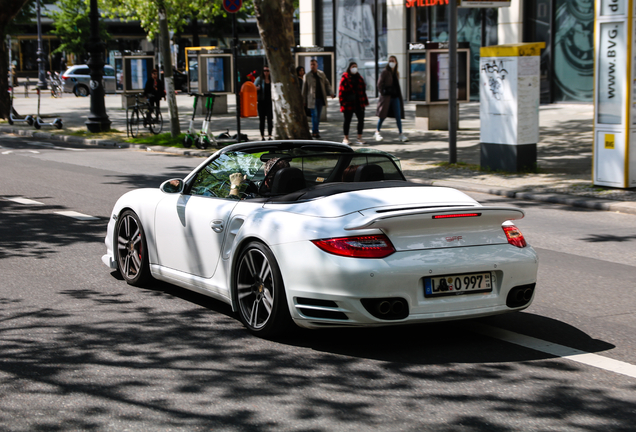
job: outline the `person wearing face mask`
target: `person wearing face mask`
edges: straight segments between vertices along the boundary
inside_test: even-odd
[[[387,117],[395,117],[399,132],[399,139],[403,142],[409,141],[408,137],[403,133],[401,120],[404,118],[404,103],[399,83],[398,63],[396,56],[390,56],[388,64],[379,77],[377,84],[380,95],[377,107],[376,114],[379,118],[377,128],[374,137],[376,141],[382,141],[383,138],[380,132],[382,124]]]
[[[343,143],[347,144],[351,144],[348,136],[353,115],[355,114],[358,121],[357,128],[357,144],[362,145],[367,143],[362,140],[362,135],[364,123],[364,113],[365,108],[369,103],[366,91],[366,85],[363,78],[358,72],[357,63],[351,62],[345,73],[342,76],[339,86],[339,99],[341,107],[340,109],[344,116],[344,138]]]

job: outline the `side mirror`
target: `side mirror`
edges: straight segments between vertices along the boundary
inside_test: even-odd
[[[161,184],[160,189],[162,192],[170,194],[178,193],[182,193],[184,188],[184,183],[182,179],[173,179],[165,181]]]

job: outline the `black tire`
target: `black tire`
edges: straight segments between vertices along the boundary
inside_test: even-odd
[[[186,148],[190,148],[193,144],[193,140],[191,136],[187,135],[184,138],[183,142],[183,146]]]
[[[161,132],[163,128],[163,121],[162,116],[160,111],[156,110],[155,113],[151,114],[151,118],[149,126],[152,133],[156,135],[157,134],[161,133]]]
[[[139,125],[140,123],[139,112],[135,110],[136,111],[132,111],[131,116],[129,120],[129,127],[130,135],[134,138],[136,138],[139,134]]]
[[[13,125],[14,123],[10,116],[9,115],[8,121],[9,125]]]
[[[33,126],[34,122],[34,118],[30,115],[26,117],[26,120],[29,126]]]
[[[234,296],[238,309],[239,318],[243,324],[251,333],[260,337],[272,337],[278,335],[290,329],[292,323],[281,273],[274,256],[270,249],[260,242],[252,242],[243,248],[239,255],[234,271]]]
[[[57,119],[54,124],[57,129],[61,129],[63,128],[63,124],[62,120],[58,119]]]
[[[89,88],[83,85],[77,85],[74,90],[76,97],[85,97],[89,96]]]
[[[116,235],[115,242],[117,244],[116,257],[118,268],[122,276],[127,283],[134,286],[142,286],[151,279],[146,239],[143,228],[137,215],[132,210],[125,210],[119,217],[117,222],[115,231]]]
[[[33,124],[33,125],[37,130],[41,129],[41,125],[40,124],[37,120],[38,119],[36,119]]]
[[[199,149],[205,149],[205,144],[203,140],[200,136],[199,136],[195,138],[195,146]]]

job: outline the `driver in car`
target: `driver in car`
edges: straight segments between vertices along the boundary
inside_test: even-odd
[[[272,158],[266,162],[263,169],[264,171],[265,177],[261,186],[259,189],[259,194],[268,193],[271,189],[274,176],[279,169],[291,166],[288,161],[280,158]],[[238,172],[230,175],[229,177],[231,185],[228,197],[232,198],[235,197],[239,197],[240,189],[241,184],[245,181],[247,176]]]

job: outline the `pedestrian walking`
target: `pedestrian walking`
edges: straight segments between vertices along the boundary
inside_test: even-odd
[[[259,118],[259,126],[262,139],[265,140],[264,130],[265,126],[265,120],[267,120],[268,134],[268,139],[272,141],[273,117],[273,113],[271,91],[271,79],[269,67],[266,65],[263,69],[263,74],[257,78],[254,83],[257,89],[257,107]]]
[[[355,114],[358,121],[357,126],[357,139],[356,144],[362,145],[367,143],[361,139],[364,125],[365,108],[369,103],[366,91],[366,84],[363,78],[358,72],[357,63],[351,62],[346,71],[342,76],[339,86],[339,99],[341,107],[340,109],[344,116],[344,122],[343,126],[344,138],[343,143],[347,144],[351,144],[349,137],[349,132],[352,119]]]
[[[323,71],[318,70],[318,65],[317,60],[313,59],[310,62],[310,72],[306,74],[302,92],[303,99],[305,106],[311,110],[312,126],[312,138],[320,138],[319,131],[319,126],[322,110],[327,104],[327,95],[331,96],[332,99],[335,98],[331,85]]]
[[[376,114],[379,118],[376,131],[374,137],[376,141],[382,141],[383,138],[380,132],[382,124],[387,117],[395,117],[399,132],[399,139],[403,142],[410,141],[403,132],[401,120],[404,118],[404,103],[402,94],[399,83],[398,62],[396,56],[390,56],[388,64],[382,72],[378,80],[377,85],[380,95],[377,107]]]
[[[18,79],[15,61],[14,61],[11,66],[11,86],[15,91],[15,89],[18,85]]]
[[[303,89],[305,73],[305,68],[302,66],[298,66],[296,69],[298,83],[301,94]],[[305,106],[305,113],[307,117],[311,117],[311,110]]]

